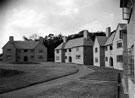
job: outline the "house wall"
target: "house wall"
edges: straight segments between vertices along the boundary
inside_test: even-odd
[[[109,60],[105,61],[105,66],[108,67],[112,68],[112,66],[110,66],[110,59],[112,56],[114,62],[114,60],[113,56],[114,58],[113,54],[113,50],[110,50],[110,45],[107,46],[107,52],[105,49],[105,57],[109,58],[107,59]],[[114,63],[113,64],[114,66]]]
[[[35,60],[39,62],[43,62],[47,61],[47,48],[41,43],[39,43],[37,47],[35,49]],[[43,53],[40,53],[39,51],[40,49],[43,50]],[[43,59],[39,59],[39,56],[43,56]]]
[[[83,46],[84,52],[84,57],[83,55],[84,59],[84,64],[87,65],[93,65],[93,47],[91,46],[92,47],[88,46],[90,47],[86,46],[84,48]]]
[[[135,1],[133,0],[134,4],[133,3],[134,7],[133,5],[133,11],[132,12],[130,21],[128,25],[127,26],[127,38],[128,36],[127,40],[128,44],[128,48],[131,48],[132,45],[134,45],[135,48],[135,6]],[[129,90],[129,98],[135,98],[135,83],[133,83],[133,82],[130,78],[130,76],[128,80]],[[135,49],[134,47],[134,55],[133,53],[134,57],[134,62],[135,60]],[[135,63],[134,65],[134,69],[133,69],[135,73]]]
[[[98,42],[96,38],[94,43],[93,50],[93,58],[94,66],[100,66],[100,47]],[[95,61],[95,58],[99,59],[98,60],[98,62]],[[95,48],[97,48],[97,53],[95,52]]]
[[[123,55],[123,50],[124,52],[123,45],[123,39],[120,39],[120,30],[121,30],[123,29],[119,26],[116,32],[115,39],[114,37],[113,44],[113,51],[114,65],[115,70],[116,69],[123,70],[123,61],[121,62],[117,62],[117,55]],[[117,44],[118,42],[122,43],[122,47],[121,48],[117,48]]]
[[[65,49],[67,50],[65,53],[66,58],[65,61],[66,63],[70,63],[83,64],[84,63],[83,58],[83,47],[77,47],[73,47],[75,48],[71,48],[71,52],[69,52],[69,49]],[[69,57],[73,58],[72,59],[72,62],[69,61]],[[79,56],[80,55],[79,59],[78,57],[77,59],[77,54]],[[77,48],[78,48],[78,52],[77,49]]]
[[[28,60],[27,62],[31,62],[35,61],[34,56],[35,52],[34,54],[34,48],[32,53],[31,49],[28,49],[26,53],[24,50],[25,49],[17,49],[16,54],[16,61],[19,62],[24,62],[24,57],[26,56]],[[33,56],[33,57],[32,58],[32,56]]]
[[[59,48],[59,52],[58,54],[56,49],[55,52],[55,62],[59,62],[64,63],[65,61],[65,55],[64,50],[60,50]],[[58,60],[58,58],[59,58],[59,59]]]
[[[16,50],[12,43],[13,42],[8,41],[7,43],[3,48],[3,61],[6,62],[16,62]],[[11,49],[11,51],[7,51],[7,49]],[[7,57],[7,56],[11,56],[12,57]]]
[[[73,63],[80,64],[84,64],[84,58],[83,60],[84,56],[84,49],[81,45],[81,47],[75,47],[72,49],[72,55]],[[78,59],[77,56],[80,56]],[[76,49],[78,48],[78,50]]]

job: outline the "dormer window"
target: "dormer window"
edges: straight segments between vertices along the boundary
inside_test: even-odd
[[[95,53],[99,52],[98,51],[98,48],[95,48]]]
[[[8,52],[11,52],[11,49],[7,49]]]
[[[59,53],[59,50],[56,50],[57,53]]]
[[[39,53],[43,53],[43,49],[39,49],[38,51]]]

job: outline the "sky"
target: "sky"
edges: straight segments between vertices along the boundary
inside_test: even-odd
[[[113,31],[114,30],[116,29],[118,23],[122,23],[123,22],[122,17],[122,12],[119,6],[119,0],[5,0],[7,2],[0,2],[0,48],[2,48],[6,43],[9,39],[9,36],[14,36],[15,41],[16,40],[22,40],[23,35],[24,36],[28,37],[33,34],[38,34],[39,36],[43,36],[43,37],[51,33],[55,35],[61,34],[65,36],[68,35],[77,33],[82,30],[88,30],[91,32],[102,31],[106,32],[105,31],[107,27],[111,27]],[[0,54],[2,51],[2,49],[0,49]]]

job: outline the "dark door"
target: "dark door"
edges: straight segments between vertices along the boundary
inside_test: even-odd
[[[113,67],[113,59],[114,58],[110,57],[110,66]]]
[[[24,56],[24,61],[27,62],[28,61],[28,57],[26,56]]]
[[[72,62],[72,57],[70,55],[69,60],[69,62]]]

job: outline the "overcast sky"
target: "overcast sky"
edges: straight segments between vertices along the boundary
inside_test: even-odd
[[[14,36],[15,41],[16,40],[22,40],[22,36],[24,35],[28,37],[29,36],[35,33],[39,35],[45,37],[43,36],[50,34],[48,33],[52,33],[55,35],[61,33],[64,35],[67,35],[77,33],[82,30],[86,29],[90,31],[90,32],[99,31],[105,31],[106,27],[111,26],[112,30],[116,29],[116,27],[119,22],[123,22],[122,17],[122,12],[119,6],[119,0],[8,0],[14,2],[8,2],[4,4],[3,5],[0,9],[0,31],[1,35],[0,42],[0,48],[8,41],[9,37],[10,36]]]

